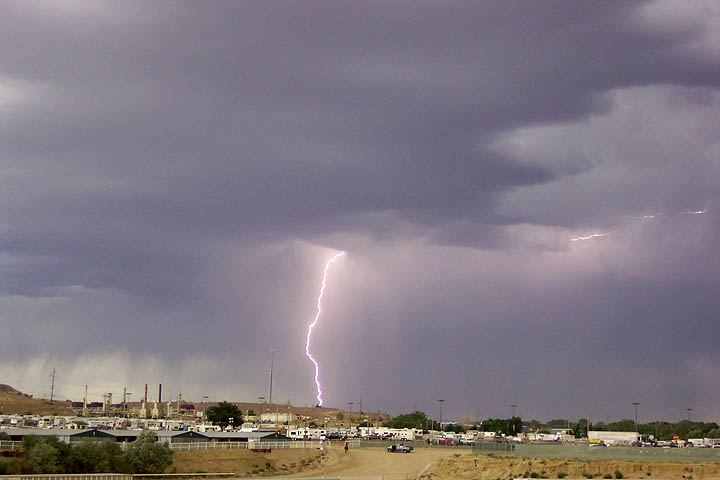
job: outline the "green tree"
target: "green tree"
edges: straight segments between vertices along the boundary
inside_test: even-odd
[[[490,418],[482,422],[482,431],[501,433],[507,435],[515,435],[522,432],[523,428],[523,423],[521,418],[516,416],[508,419],[494,419]]]
[[[151,474],[162,473],[172,464],[173,452],[167,445],[157,442],[157,437],[153,432],[145,431],[140,434],[137,439],[128,446],[124,456],[125,461],[128,466],[131,473],[139,474],[146,473]]]
[[[210,407],[206,410],[206,418],[212,423],[219,426],[224,429],[229,425],[235,426],[243,423],[242,411],[235,405],[224,401],[216,406]]]
[[[20,469],[22,473],[37,474],[60,473],[66,473],[66,463],[71,454],[71,447],[54,436],[48,437],[32,436],[24,437],[23,444],[24,454],[20,463]]]
[[[120,446],[117,442],[108,439],[104,440],[85,439],[72,446],[70,457],[67,460],[66,472],[78,474],[103,473],[109,473],[124,472],[128,470],[123,453]]]
[[[572,423],[569,420],[565,419],[554,419],[547,422],[547,426],[551,428],[568,428],[568,425]]]
[[[407,414],[397,416],[383,423],[384,427],[395,428],[414,428],[425,429],[428,421],[426,414],[420,411],[414,411],[414,412]]]

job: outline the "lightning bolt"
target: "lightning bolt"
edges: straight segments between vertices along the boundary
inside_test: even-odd
[[[587,236],[583,236],[570,239],[570,241],[574,242],[579,241],[589,240],[593,238],[599,237],[603,237],[609,235],[609,233],[595,233],[597,234],[592,234]]]
[[[316,326],[322,311],[322,300],[327,283],[327,277],[330,266],[333,263],[340,257],[346,255],[343,250],[332,257],[325,265],[323,277],[319,294],[317,301],[317,312],[313,321],[309,326],[306,339],[306,347],[305,351],[306,355],[314,365],[315,372],[314,375],[314,380],[316,385],[318,405],[323,406],[322,392],[323,394],[319,378],[319,366],[317,361],[313,357],[310,352],[310,345],[313,328]]]
[[[699,215],[705,214],[708,210],[707,205],[704,209],[696,211],[689,211],[681,212],[680,214]]]

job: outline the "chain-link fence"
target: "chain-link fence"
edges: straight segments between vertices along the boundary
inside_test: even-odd
[[[514,446],[517,456],[529,457],[594,460],[659,461],[686,461],[690,462],[701,461],[720,461],[720,449],[706,448],[679,448],[641,447],[608,447],[580,445],[519,444]]]
[[[472,446],[472,454],[486,454],[489,452],[514,453],[515,449],[515,445],[511,443],[507,442],[478,442]]]

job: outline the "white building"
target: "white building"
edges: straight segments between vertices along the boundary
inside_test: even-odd
[[[286,412],[281,413],[262,413],[260,416],[260,423],[270,423],[279,424],[292,423],[297,421],[297,415]]]
[[[590,443],[598,443],[602,442],[609,445],[628,445],[640,441],[640,434],[636,432],[624,432],[602,431],[590,431],[588,435]]]

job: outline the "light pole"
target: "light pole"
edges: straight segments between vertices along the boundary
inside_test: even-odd
[[[439,403],[440,407],[439,424],[439,428],[442,433],[443,426],[442,428],[442,407],[445,400],[443,399],[438,399],[437,402]]]
[[[515,435],[515,425],[514,421],[515,415],[515,409],[519,406],[516,404],[511,404],[510,406],[512,409],[512,415],[511,422],[512,426],[513,436]]]
[[[635,408],[635,423],[636,433],[638,430],[638,419],[637,408],[639,404],[639,402],[632,402]]]
[[[686,408],[686,411],[688,411],[688,421],[691,421],[691,413],[693,410],[693,408]]]
[[[353,406],[355,402],[349,402],[347,403],[349,406],[349,415],[348,419],[349,429],[349,433],[351,433],[352,425],[352,404]]]

